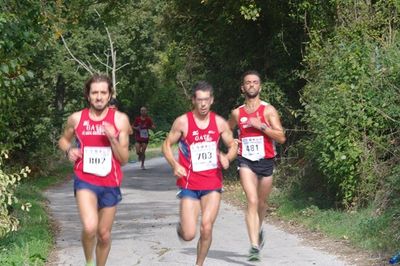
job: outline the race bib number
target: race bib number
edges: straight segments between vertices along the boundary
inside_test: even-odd
[[[261,159],[265,157],[264,144],[264,140],[263,136],[256,136],[254,137],[250,137],[242,138],[242,156],[252,161],[255,161]]]
[[[83,162],[83,172],[92,174],[103,177],[108,175],[111,171],[112,161],[112,151],[111,147],[84,147]]]
[[[139,134],[140,134],[140,138],[148,138],[148,130],[146,129],[140,129]]]
[[[194,172],[205,171],[205,170],[216,169],[218,165],[217,164],[217,149],[216,142],[198,142],[200,143],[195,143],[191,145],[190,144],[190,148],[193,170]]]

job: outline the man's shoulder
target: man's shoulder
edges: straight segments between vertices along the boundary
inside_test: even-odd
[[[129,120],[127,114],[123,112],[116,110],[115,113],[115,118],[118,119],[128,119],[129,122]]]
[[[232,108],[231,115],[235,116],[238,116],[239,114],[239,110],[245,106],[243,105],[241,105],[237,107],[233,109]]]
[[[262,101],[262,105],[263,105],[265,109],[263,109],[267,111],[271,111],[275,110],[275,107],[269,103],[264,101]]]
[[[176,118],[175,121],[184,122],[188,122],[187,114],[189,113],[185,113],[181,115]]]
[[[222,116],[216,113],[213,114],[215,114],[215,118],[218,124],[218,122],[224,122],[225,121],[226,123],[226,119]]]
[[[75,112],[70,115],[68,119],[69,120],[75,123],[78,123],[80,121],[82,114],[85,109],[81,109],[83,110],[77,111]]]

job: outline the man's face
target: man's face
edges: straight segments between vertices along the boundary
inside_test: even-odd
[[[111,95],[109,91],[107,82],[95,82],[90,85],[90,89],[88,99],[90,106],[97,111],[103,111],[107,106],[110,99]]]
[[[143,106],[140,110],[140,114],[143,116],[146,116],[147,114],[147,109],[144,107]]]
[[[246,98],[254,98],[258,96],[260,92],[261,88],[261,82],[258,76],[256,75],[250,74],[246,76],[245,75],[241,89],[244,94],[245,94]]]
[[[196,111],[201,115],[203,116],[207,115],[213,102],[213,95],[212,97],[210,91],[205,91],[199,90],[197,91],[196,92],[195,97],[192,98],[192,102]]]

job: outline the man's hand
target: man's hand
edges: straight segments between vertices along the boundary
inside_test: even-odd
[[[177,177],[185,176],[185,177],[187,176],[187,172],[186,172],[185,168],[178,163],[176,163],[173,168],[174,172],[174,175]]]
[[[257,129],[260,129],[263,123],[262,124],[261,119],[258,113],[257,112],[257,117],[251,117],[248,122],[248,125]]]
[[[75,162],[77,159],[82,158],[82,153],[80,149],[78,148],[69,148],[69,151],[68,149],[66,156],[67,154],[67,157],[70,161]]]
[[[109,140],[111,140],[115,138],[116,136],[116,131],[113,125],[107,122],[105,122],[103,123],[104,131]]]

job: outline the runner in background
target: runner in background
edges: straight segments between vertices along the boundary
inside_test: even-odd
[[[155,126],[152,120],[147,114],[147,108],[143,106],[143,107],[140,108],[140,116],[136,117],[132,126],[135,132],[135,147],[138,158],[138,159],[141,163],[141,169],[145,171],[144,161],[145,163],[145,154],[149,140],[149,129],[155,129]]]

